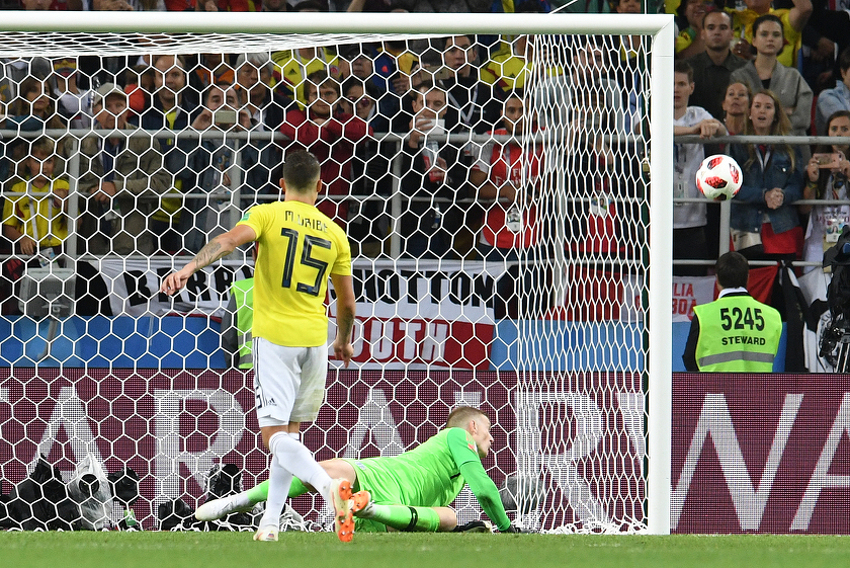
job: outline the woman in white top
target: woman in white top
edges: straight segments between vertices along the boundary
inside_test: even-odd
[[[832,145],[819,148],[808,162],[806,171],[807,175],[803,199],[841,200],[846,202],[820,205],[800,205],[800,211],[804,213],[809,212],[809,220],[806,232],[803,259],[811,262],[822,263],[824,251],[834,245],[838,240],[844,225],[850,223],[850,202],[848,202],[848,178],[850,178],[850,145]],[[842,110],[832,114],[827,121],[827,136],[850,136],[850,111]],[[804,271],[811,271],[815,266],[806,266]]]

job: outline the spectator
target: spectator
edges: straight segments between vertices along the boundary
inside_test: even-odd
[[[809,160],[806,171],[807,181],[803,195],[804,199],[823,199],[847,201],[849,196],[847,185],[850,178],[850,144],[834,144],[818,148],[818,152]],[[844,226],[850,225],[850,205],[842,204],[800,205],[801,212],[809,214],[808,224],[805,237],[803,261],[822,263],[824,251],[837,243]],[[850,137],[850,110],[839,110],[832,114],[827,122],[827,136]],[[806,266],[805,271],[813,270],[814,266]]]
[[[821,136],[830,135],[827,128],[826,119],[839,110],[850,110],[850,48],[846,48],[841,54],[839,60],[839,67],[841,75],[841,80],[836,82],[835,88],[825,90],[820,93],[817,100],[816,111],[816,120],[817,134]]]
[[[565,108],[566,120],[578,127],[601,129],[607,133],[626,135],[626,111],[623,105],[626,97],[624,89],[614,80],[607,76],[607,71],[612,64],[611,58],[617,56],[610,39],[600,36],[588,36],[578,39],[574,46],[571,74],[550,79],[549,83],[557,85],[560,79],[567,83],[567,88],[551,90],[547,93],[550,98],[541,106],[551,109]],[[588,112],[589,96],[594,97],[599,104],[589,106],[596,112]]]
[[[151,55],[140,55],[133,64],[128,65],[125,74],[125,91],[128,96],[128,107],[130,111],[129,117],[134,123],[138,121],[138,116],[151,106],[152,102],[151,94],[155,91],[155,87],[154,70],[151,65]]]
[[[721,106],[732,72],[746,64],[745,60],[733,54],[730,47],[733,35],[731,18],[727,12],[716,10],[705,13],[701,35],[706,49],[686,60],[693,69],[695,88],[690,100],[690,105],[702,107],[718,119],[722,119],[723,115]]]
[[[88,128],[92,125],[91,104],[93,94],[89,89],[83,90],[77,85],[77,65],[75,60],[71,58],[58,59],[53,62],[54,70],[53,78],[56,84],[54,92],[58,102],[57,107],[62,116],[69,121],[69,127],[78,129]]]
[[[621,220],[625,215],[623,204],[612,198],[619,193],[612,181],[611,171],[617,166],[611,144],[621,145],[614,136],[624,134],[624,116],[620,86],[600,75],[605,63],[605,40],[599,37],[590,37],[578,44],[568,90],[559,95],[565,99],[567,139],[573,142],[566,152],[566,171],[579,173],[570,176],[573,189],[566,206],[571,220],[569,238],[571,250],[583,256],[615,256],[624,251]],[[606,140],[607,133],[613,135],[611,141]]]
[[[316,71],[325,71],[332,76],[339,76],[338,58],[328,47],[308,47],[272,53],[272,59],[275,65],[274,78],[276,82],[275,87],[279,94],[291,98],[296,101],[302,110],[307,106],[306,86],[305,78]]]
[[[136,254],[151,255],[155,250],[155,238],[149,227],[150,215],[159,208],[160,197],[170,187],[168,173],[163,167],[163,159],[157,141],[147,137],[130,137],[122,132],[108,138],[90,136],[83,139],[80,146],[80,168],[79,193],[89,197],[87,211],[80,223],[80,248],[94,254],[114,253],[123,255]],[[127,123],[127,96],[122,89],[111,83],[107,83],[98,88],[94,96],[92,109],[95,116],[95,128],[102,131],[133,130],[138,128]]]
[[[411,106],[412,98],[408,96],[411,90],[415,90],[422,78],[419,76],[420,64],[418,57],[408,48],[406,41],[385,41],[376,49],[372,63],[373,69],[372,80],[377,83],[382,95],[379,100],[379,110],[382,115],[388,117],[391,131],[399,134],[408,132],[409,121],[413,114]]]
[[[28,77],[21,82],[18,97],[11,103],[7,120],[7,127],[30,131],[45,129],[66,129],[69,123],[57,112],[56,103],[51,96],[50,84],[48,80],[35,77]]]
[[[493,85],[496,92],[502,91],[499,95],[501,99],[512,90],[525,88],[526,81],[532,72],[532,63],[534,59],[535,39],[528,35],[519,35],[513,40],[511,52],[505,53],[497,53],[482,67],[480,74],[481,80],[488,84]],[[563,68],[553,62],[547,65],[544,74],[549,77],[563,74]]]
[[[442,58],[445,71],[438,79],[437,84],[448,93],[448,109],[445,117],[447,130],[454,132],[459,130],[472,131],[477,134],[482,134],[493,129],[500,118],[500,103],[491,85],[480,80],[475,36],[459,35],[442,39]]]
[[[618,44],[616,48],[619,55],[619,62],[611,66],[615,69],[608,75],[624,88],[624,98],[623,105],[626,111],[626,131],[631,132],[638,132],[643,127],[642,122],[646,105],[645,96],[641,78],[641,70],[643,66],[638,59],[647,51],[644,45],[645,39],[639,35],[630,36],[615,36],[615,40]],[[642,0],[609,0],[612,12],[619,14],[642,14]]]
[[[543,159],[542,146],[534,145],[533,149],[528,149],[518,141],[524,135],[531,135],[537,132],[536,119],[525,112],[522,92],[513,90],[504,102],[502,123],[503,127],[492,131],[492,135],[511,136],[512,140],[505,142],[493,141],[485,145],[478,160],[470,172],[470,181],[477,190],[478,199],[492,201],[486,213],[479,239],[478,250],[486,261],[511,263],[508,276],[500,279],[497,286],[499,301],[508,305],[496,304],[496,317],[518,317],[517,307],[514,302],[518,268],[514,263],[519,259],[519,251],[523,250],[523,258],[534,262],[541,255],[537,248],[538,236],[535,204],[540,196],[536,195],[539,185]]]
[[[735,54],[745,59],[752,59],[755,54],[752,49],[755,45],[753,41],[757,32],[755,22],[760,18],[768,14],[776,17],[782,30],[783,41],[777,53],[779,62],[788,67],[796,67],[797,61],[797,52],[800,46],[802,32],[812,12],[812,0],[793,0],[793,9],[772,9],[770,0],[745,0],[747,10],[729,10],[733,17],[733,26],[735,35],[739,40],[734,47]],[[788,47],[782,50],[783,45]]]
[[[274,64],[274,71],[273,76],[278,93],[297,102],[300,109],[304,110],[307,104],[306,85],[306,78],[311,74],[318,71],[325,71],[338,80],[342,80],[338,57],[331,47],[305,47],[296,49],[276,52],[272,54],[271,58]],[[290,11],[303,12],[327,12],[327,6],[307,0],[296,4]]]
[[[352,201],[350,205],[348,234],[355,254],[364,254],[368,256],[378,256],[382,250],[384,238],[389,231],[390,217],[385,214],[388,198],[392,191],[393,178],[391,172],[390,160],[398,148],[393,140],[379,140],[366,138],[355,146],[355,153],[351,168],[352,181],[351,194],[366,197],[363,201]],[[373,83],[351,76],[342,85],[344,97],[340,100],[339,109],[342,114],[352,114],[365,122],[377,132],[388,132],[388,120],[380,114],[376,99],[378,92]]]
[[[351,163],[356,145],[372,135],[373,131],[364,121],[349,114],[337,114],[336,110],[340,96],[341,85],[325,71],[318,71],[308,76],[306,83],[307,106],[305,110],[295,109],[288,111],[280,131],[292,141],[290,146],[305,148],[319,159],[322,171],[321,178],[326,187],[326,196],[348,195],[350,191]],[[323,198],[316,206],[344,228],[348,218],[348,202]]]
[[[15,252],[32,258],[34,265],[48,263],[61,254],[63,245],[68,235],[67,200],[69,185],[67,180],[55,176],[55,142],[49,138],[43,137],[33,141],[31,152],[25,161],[27,173],[25,179],[12,184],[3,207],[3,235],[15,245]],[[23,274],[23,264],[7,265],[9,279],[15,281]]]
[[[406,198],[406,209],[399,222],[399,231],[402,237],[404,254],[414,258],[447,258],[452,248],[452,238],[462,226],[463,215],[456,201],[458,190],[466,179],[466,172],[459,164],[457,148],[447,142],[434,139],[435,135],[446,134],[445,119],[447,108],[446,92],[430,83],[423,83],[413,94],[414,117],[410,124],[410,133],[403,147],[404,159],[402,170],[406,172],[401,182],[401,189]]]
[[[286,111],[294,106],[292,100],[276,93],[270,86],[273,65],[267,53],[250,53],[239,55],[236,62],[236,90],[242,97],[241,106],[250,118],[251,130],[256,132],[273,133],[277,132],[283,123]],[[243,202],[239,207],[244,209],[254,204],[257,195],[279,195],[279,187],[275,180],[280,180],[279,166],[282,160],[281,148],[271,140],[251,139],[243,143],[243,151],[241,165],[245,172],[245,177],[252,192],[247,203],[243,187]],[[246,160],[246,156],[252,156],[253,163]]]
[[[684,27],[680,27],[680,32],[676,40],[675,46],[676,58],[687,59],[705,51],[706,47],[703,31],[703,19],[707,12],[707,6],[714,6],[704,0],[682,0],[677,10],[677,14],[688,24]]]
[[[365,82],[356,77],[351,77],[342,84],[343,97],[339,103],[339,107],[340,111],[346,114],[352,114],[367,122],[379,119],[377,104],[377,93],[375,88],[372,83]]]
[[[701,107],[688,105],[688,100],[695,87],[693,80],[692,70],[688,64],[680,61],[675,64],[674,73],[674,135],[692,135],[699,134],[703,139],[727,133],[724,125]],[[690,203],[674,202],[673,221],[673,259],[703,260],[712,258],[706,233],[707,217],[707,208],[705,203]],[[696,186],[695,175],[705,157],[704,147],[700,144],[674,144],[674,198],[699,198],[701,195]],[[674,275],[685,276],[704,276],[707,268],[697,265],[674,265]]]
[[[537,241],[535,226],[535,211],[533,206],[527,207],[517,203],[522,200],[531,201],[539,179],[542,158],[541,149],[537,147],[528,154],[519,143],[518,137],[536,133],[536,120],[526,114],[521,92],[513,91],[504,104],[502,127],[493,131],[492,135],[508,135],[516,138],[506,143],[492,142],[487,144],[470,174],[471,183],[478,188],[478,195],[480,199],[495,200],[487,213],[480,240],[483,256],[491,258],[505,258],[517,249],[533,247]]]
[[[188,127],[197,108],[197,101],[187,86],[187,77],[184,60],[180,56],[166,55],[152,57],[152,65],[154,69],[154,94],[151,106],[142,113],[139,120],[142,128],[146,130],[160,131],[165,129],[171,131],[182,131]],[[174,253],[182,248],[182,237],[177,230],[182,202],[181,197],[164,197],[161,202],[161,208],[152,214],[151,229],[158,238],[158,247],[160,251]],[[194,184],[194,173],[186,167],[186,154],[178,149],[174,138],[158,139],[164,158],[164,163],[168,171],[175,175],[174,187],[168,193],[176,196],[182,192],[184,183]]]
[[[28,77],[22,81],[18,90],[18,96],[9,107],[4,127],[10,129],[19,129],[23,131],[35,131],[49,129],[67,129],[68,121],[56,111],[56,102],[52,99],[49,82],[38,77]],[[9,174],[15,174],[22,161],[29,151],[26,141],[22,139],[17,139],[10,142],[6,148],[6,153],[11,162]],[[60,159],[66,156],[64,140],[58,140],[56,144],[55,152]],[[53,168],[58,172],[64,172],[64,163],[56,163]]]
[[[722,372],[731,373],[760,372],[767,373],[772,372],[774,359],[778,350],[782,328],[781,318],[777,310],[752,298],[747,291],[749,268],[747,259],[739,253],[729,252],[720,256],[716,264],[718,298],[713,302],[695,307],[686,346],[682,357],[687,372]],[[743,316],[733,323],[729,318],[728,313],[739,313]]]
[[[0,59],[0,95],[0,101],[10,103],[18,96],[19,91],[18,86],[26,79],[31,77],[43,80],[48,80],[54,71],[50,61],[42,57],[28,58]]]
[[[736,82],[729,85],[726,90],[726,94],[722,106],[724,114],[724,123],[729,135],[742,134],[745,130],[752,98],[752,92],[748,84]]]
[[[804,136],[811,123],[813,92],[796,68],[787,67],[778,60],[778,56],[783,49],[783,26],[778,17],[772,14],[759,17],[753,24],[753,45],[757,51],[756,58],[732,73],[730,81],[747,83],[754,93],[766,88],[777,94],[784,110],[789,115],[792,135]]]
[[[808,49],[808,56],[804,61],[803,67],[804,75],[817,93],[822,85],[829,86],[832,80],[838,77],[838,55],[850,47],[850,2],[846,0],[813,0],[813,11],[803,32],[803,47]]]
[[[188,82],[193,91],[200,93],[204,91],[210,84],[221,85],[231,85],[236,82],[235,72],[230,55],[221,53],[203,53],[198,56],[198,64],[188,73]]]
[[[381,73],[375,71],[375,60],[379,49],[372,44],[357,44],[344,47],[339,60],[341,75],[355,77],[367,83],[369,91],[373,93],[378,104],[375,119],[372,124],[376,132],[394,132],[406,134],[408,122],[413,113],[410,107],[410,97],[406,96],[410,88],[412,76],[394,71],[390,81],[387,80],[395,66],[394,62],[383,61]],[[418,68],[418,62],[412,64],[414,69]]]
[[[233,178],[239,170],[248,170],[250,165],[259,163],[259,151],[251,144],[241,147],[237,162],[237,141],[226,137],[203,137],[188,157],[189,169],[196,174],[196,185],[188,192],[184,183],[184,193],[205,193],[206,198],[186,197],[178,229],[183,238],[184,249],[196,254],[204,244],[214,237],[227,231],[230,221],[224,218],[232,205],[229,195],[234,188]],[[225,90],[213,84],[206,91],[202,110],[193,121],[191,127],[199,131],[237,132],[253,129],[248,110],[238,110],[241,106],[238,94],[232,87]],[[254,168],[250,170],[259,180],[247,175],[239,177],[245,181],[245,187],[257,190],[258,185],[263,188],[268,184],[268,166],[264,171]],[[180,142],[180,149],[188,149],[188,143]]]
[[[250,53],[238,55],[236,65],[236,86],[245,96],[244,103],[254,125],[260,131],[277,131],[282,123],[286,110],[292,107],[293,101],[274,92],[267,81],[263,80],[264,76],[270,79],[272,72],[273,65],[267,53]]]
[[[760,91],[753,96],[749,117],[744,134],[765,137],[764,142],[757,144],[732,144],[730,154],[742,168],[743,185],[731,203],[731,217],[730,222],[734,249],[751,259],[760,258],[798,258],[802,250],[803,234],[796,208],[792,203],[802,198],[804,163],[800,149],[786,144],[772,144],[768,137],[788,135],[790,131],[790,122],[777,95],[770,91]]]

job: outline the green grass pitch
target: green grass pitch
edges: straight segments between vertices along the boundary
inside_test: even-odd
[[[278,543],[257,543],[252,541],[252,533],[86,532],[60,532],[40,533],[0,532],[0,565],[11,568],[130,568],[138,566],[161,568],[221,567],[246,568],[337,568],[354,566],[395,568],[500,567],[537,568],[543,566],[595,568],[671,568],[710,567],[737,568],[788,567],[830,567],[850,566],[850,536],[772,536],[754,535],[732,536],[582,536],[458,534],[356,534],[353,543],[343,544],[330,533],[283,533]]]

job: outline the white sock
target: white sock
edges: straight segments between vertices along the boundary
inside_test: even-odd
[[[270,448],[275,456],[280,462],[281,466],[304,483],[311,486],[321,493],[331,505],[330,492],[331,479],[324,469],[318,464],[311,453],[299,440],[299,436],[296,432],[289,435],[278,435],[284,433],[274,434],[270,440]]]
[[[268,443],[272,454],[270,469],[268,495],[265,511],[259,523],[259,527],[273,526],[279,529],[280,517],[294,476],[282,464],[279,453],[276,449],[278,444],[278,440],[282,438],[290,439],[285,432],[280,432],[273,435]]]

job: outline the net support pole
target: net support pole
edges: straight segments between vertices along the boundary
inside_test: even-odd
[[[649,534],[664,535],[670,534],[672,398],[672,362],[670,349],[663,346],[672,345],[672,316],[668,300],[672,297],[672,276],[670,259],[672,258],[673,172],[670,162],[673,151],[674,26],[672,17],[653,37],[651,65],[650,188],[650,218],[649,315],[648,406],[647,430],[648,434],[647,505],[648,528]]]

